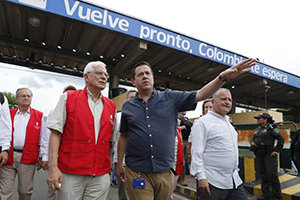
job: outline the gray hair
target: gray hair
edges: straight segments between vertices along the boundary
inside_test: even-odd
[[[220,88],[213,94],[212,99],[216,99],[217,96],[218,98],[219,93],[225,91],[231,93],[229,89],[225,88]]]
[[[28,88],[24,87],[22,88],[18,88],[16,91],[16,97],[18,97],[18,93],[22,90],[28,90],[31,94],[31,98],[33,95],[33,94],[31,90]]]
[[[86,66],[84,70],[84,71],[83,75],[91,73],[94,71],[94,67],[99,66],[99,65],[105,68],[106,68],[106,64],[100,61],[91,61],[93,62],[89,62]]]

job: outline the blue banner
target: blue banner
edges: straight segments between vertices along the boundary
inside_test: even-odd
[[[246,57],[231,52],[211,45],[201,41],[193,39],[148,23],[107,10],[84,2],[72,0],[7,0],[9,1],[35,8],[59,15],[85,22],[101,27],[126,34],[144,40],[152,42],[197,56],[223,64],[227,66],[232,66],[246,59]],[[269,66],[263,63],[257,62],[256,65],[251,68],[251,73],[269,79],[295,87],[300,89],[300,77]]]

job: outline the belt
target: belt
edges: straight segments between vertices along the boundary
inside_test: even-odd
[[[23,149],[13,149],[13,151],[21,153],[23,152]]]

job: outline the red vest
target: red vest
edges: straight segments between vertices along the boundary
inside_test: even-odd
[[[67,92],[67,100],[66,104],[67,118],[65,123],[58,153],[59,154],[58,161],[58,166],[61,171],[71,174],[88,175],[100,175],[110,173],[110,153],[112,133],[114,122],[116,104],[111,100],[102,96],[103,106],[103,111],[99,123],[101,124],[97,143],[95,144],[94,118],[88,104],[87,90],[85,88],[84,90],[70,91]]]
[[[21,163],[32,164],[36,164],[38,159],[39,153],[39,142],[41,130],[42,119],[43,113],[37,110],[30,108],[30,116],[26,129],[26,134],[24,146],[21,161]],[[12,135],[11,146],[8,161],[5,165],[12,165],[14,161],[13,156],[13,145],[14,121],[15,113],[16,115],[18,109],[16,108],[10,110],[11,117],[12,123]]]
[[[178,175],[182,174],[184,167],[184,157],[183,144],[182,139],[180,135],[180,131],[181,132],[179,128],[177,128],[177,136],[178,142],[177,151],[177,155],[176,170],[176,174]]]

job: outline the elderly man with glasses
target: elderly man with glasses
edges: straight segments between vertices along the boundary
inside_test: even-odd
[[[109,76],[106,69],[106,65],[98,60],[87,64],[84,70],[84,79],[87,86],[82,90],[68,91],[62,95],[47,124],[47,126],[51,131],[49,149],[49,166],[47,182],[50,188],[57,191],[57,199],[67,200],[76,199],[90,199],[105,200],[108,194],[110,182],[109,172],[111,168],[110,163],[110,151],[112,144],[114,122],[115,120],[115,110],[116,106],[113,101],[103,96],[101,92],[105,89],[107,81]]]
[[[30,107],[33,95],[30,89],[26,88],[19,88],[16,92],[16,99],[18,104],[18,108],[12,109],[10,110],[12,125],[12,137],[8,159],[7,163],[4,166],[0,167],[0,199],[3,200],[10,199],[12,195],[14,182],[17,173],[18,175],[18,192],[20,200],[31,199],[33,191],[33,186],[36,164],[40,170],[39,156],[44,161],[43,164],[47,165],[48,155],[41,152],[47,152],[48,144],[42,144],[40,139],[46,132],[46,130],[43,119],[43,113]]]

